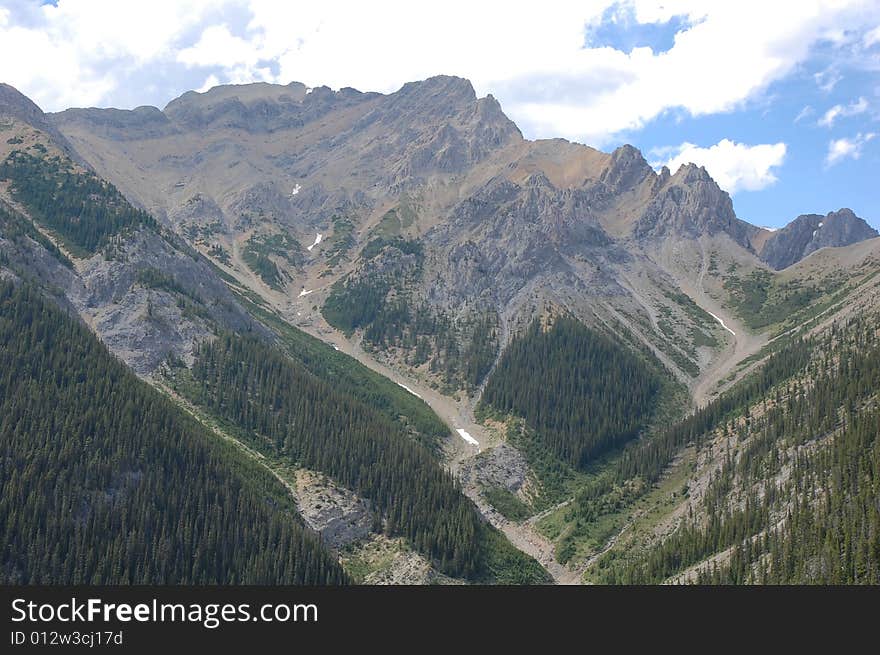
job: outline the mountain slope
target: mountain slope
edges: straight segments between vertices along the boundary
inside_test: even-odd
[[[38,289],[0,280],[0,445],[3,451],[0,502],[0,521],[5,535],[0,568],[0,578],[6,584],[335,584],[348,581],[341,567],[303,524],[285,489],[261,467],[242,459],[124,367],[78,322],[42,298]]]
[[[253,460],[292,491],[291,472],[309,464],[315,469],[293,476],[312,481],[316,471],[325,471],[341,483],[343,495],[351,487],[367,496],[353,502],[373,501],[376,518],[366,530],[381,533],[384,521],[390,534],[404,533],[410,546],[425,552],[431,565],[485,581],[527,582],[545,580],[541,566],[518,553],[498,534],[480,524],[473,506],[441,471],[433,454],[448,431],[423,402],[279,321],[260,298],[241,286],[143,211],[135,208],[110,184],[66,155],[51,135],[1,109],[8,140],[0,154],[0,272],[14,280],[40,286],[52,299],[79,315],[100,338],[135,371],[164,389],[172,372],[184,370],[221,334],[240,333],[296,378],[300,391],[309,384],[322,385],[337,404],[365,417],[362,427],[347,443],[329,440],[320,460],[305,458],[308,446],[283,458],[255,454],[252,427],[239,417],[205,415],[172,391],[171,397],[221,437],[235,443],[239,458]],[[459,526],[470,525],[470,533],[441,521],[410,527],[412,505],[427,495],[411,486],[402,490],[390,482],[403,471],[413,480],[440,478],[444,507],[454,508]],[[377,478],[367,462],[345,468],[329,466],[348,449],[382,442],[385,432],[398,440],[394,453],[413,452],[405,467]],[[302,427],[314,416],[330,417],[327,399],[316,392],[306,406],[297,404],[283,433],[275,433],[281,444],[317,438]],[[307,503],[309,488],[297,490],[297,503]],[[272,393],[280,403],[280,389],[260,389],[261,394]],[[257,515],[254,535],[264,526]]]

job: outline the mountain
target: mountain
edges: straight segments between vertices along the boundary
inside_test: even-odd
[[[9,582],[251,583],[335,584],[393,572],[405,581],[541,582],[547,578],[539,564],[513,548],[499,532],[481,522],[479,514],[438,461],[438,441],[448,430],[424,403],[401,388],[279,320],[266,304],[144,211],[131,205],[112,184],[66,153],[65,142],[57,142],[40,111],[13,95],[14,104],[0,105],[0,125],[6,138],[0,152],[0,269],[4,298],[0,355],[5,359],[4,417],[21,417],[0,427],[9,462],[42,461],[38,474],[12,477],[3,499],[27,496],[34,513],[62,517],[44,529],[6,504],[0,516],[10,543],[0,566]],[[385,553],[379,562],[359,562],[357,576],[343,571],[343,557],[369,558],[375,546]],[[240,372],[241,356],[263,374],[228,385],[227,375]],[[186,533],[184,548],[168,556],[167,524]],[[211,552],[211,566],[187,566],[179,558],[190,552]],[[56,540],[41,563],[26,556],[48,537]],[[79,503],[88,531],[77,530],[78,520],[58,501]],[[288,417],[267,440],[277,403],[284,405]],[[232,505],[247,516],[232,529],[227,525]],[[194,484],[186,500],[178,497],[184,478]],[[76,444],[82,446],[79,460],[61,455]],[[80,539],[59,559],[56,547]],[[136,553],[134,562],[120,563],[119,553]],[[213,404],[221,388],[235,395]],[[320,543],[324,534],[332,539],[332,551]],[[277,396],[267,407],[254,400]],[[113,521],[122,511],[131,523]],[[292,395],[276,396],[281,385]],[[268,547],[277,564],[266,561]],[[229,351],[211,348],[218,341]],[[158,502],[168,511],[152,511]]]
[[[351,581],[334,558],[305,527],[283,485],[257,463],[239,458],[234,447],[222,442],[116,360],[88,329],[45,298],[37,287],[0,278],[0,414],[1,471],[0,522],[6,535],[0,567],[0,579],[5,584],[338,584]]]
[[[879,233],[846,207],[836,212],[831,212],[824,216],[813,214],[801,215],[784,227],[767,236],[759,253],[760,258],[776,270],[784,269],[823,247],[842,247],[877,237]]]
[[[675,174],[655,173],[636,149],[627,145],[610,154],[561,140],[526,141],[492,96],[478,98],[467,80],[443,76],[408,84],[392,95],[266,84],[218,87],[203,94],[188,92],[161,110],[69,110],[51,116],[51,120],[98,172],[244,286],[256,291],[289,321],[318,335],[330,328],[325,320],[335,315],[336,326],[367,330],[365,346],[401,365],[407,357],[396,341],[419,341],[428,357],[406,371],[447,387],[478,387],[492,361],[491,332],[502,342],[548,306],[563,306],[594,327],[621,322],[685,384],[692,385],[715,355],[707,343],[725,343],[725,331],[707,315],[672,300],[680,271],[667,267],[668,253],[654,253],[657,242],[729,239],[739,246],[738,255],[758,261],[748,249],[753,228],[735,217],[729,198],[703,170],[689,165]],[[352,301],[346,288],[396,295],[399,311],[394,321]],[[474,356],[443,346],[444,334],[462,343]],[[397,247],[416,239],[420,256]],[[414,311],[431,317],[415,326]],[[474,331],[482,324],[489,333],[485,338]],[[339,315],[339,306],[361,318]]]
[[[385,94],[290,85],[233,85],[184,94],[161,109],[73,109],[41,117],[0,119],[11,131],[0,169],[7,208],[0,241],[6,275],[33,278],[48,296],[73,309],[129,365],[222,438],[236,443],[285,484],[307,526],[332,540],[332,552],[357,581],[400,580],[400,571],[421,570],[418,581],[560,582],[803,581],[832,578],[762,571],[760,558],[793,547],[802,565],[815,556],[791,545],[808,536],[784,518],[811,474],[800,448],[809,441],[819,464],[837,446],[853,454],[870,441],[861,423],[830,424],[826,418],[870,406],[873,388],[857,372],[874,370],[870,358],[846,367],[873,338],[870,328],[880,306],[880,239],[849,210],[799,219],[775,233],[737,218],[730,198],[701,166],[656,170],[629,144],[608,153],[560,139],[526,140],[493,97],[478,98],[468,80],[440,75]],[[811,504],[812,517],[828,518],[832,506],[847,514],[840,532],[867,544],[872,510],[859,494],[857,504]],[[110,301],[85,302],[77,284],[94,289],[123,279]],[[838,485],[815,480],[815,497],[842,498]],[[71,155],[35,125],[40,120],[63,136]],[[54,290],[48,282],[56,273],[75,280]],[[681,546],[691,560],[666,561]],[[842,563],[826,553],[822,570]],[[837,383],[845,394],[819,394]]]

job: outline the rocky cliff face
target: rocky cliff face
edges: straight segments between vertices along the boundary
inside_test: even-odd
[[[836,212],[831,212],[824,216],[816,214],[801,215],[786,226],[769,236],[760,252],[760,258],[776,270],[784,269],[799,261],[820,248],[846,246],[876,237],[879,233],[846,207]]]
[[[8,275],[38,282],[55,295],[57,301],[75,311],[121,359],[139,374],[148,375],[169,358],[190,360],[194,348],[221,328],[242,331],[263,331],[240,307],[231,292],[208,261],[170,231],[145,224],[121,231],[94,254],[69,248],[61,235],[49,228],[38,214],[16,199],[15,190],[8,181],[0,180],[0,268]],[[0,96],[0,120],[6,127],[0,153],[1,162],[13,151],[25,152],[34,157],[57,158],[71,175],[91,175],[66,155],[67,141],[56,141],[51,132],[45,132],[46,122],[36,105],[23,104],[15,95]]]
[[[750,248],[750,235],[757,229],[736,217],[729,195],[721,189],[704,168],[691,164],[683,165],[673,176],[660,175],[652,200],[636,223],[633,232],[638,239],[656,239],[672,235],[695,237],[705,234],[711,235],[725,233],[746,249]]]

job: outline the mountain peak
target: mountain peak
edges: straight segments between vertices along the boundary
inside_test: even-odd
[[[878,232],[849,208],[842,208],[837,211],[830,212],[824,216],[819,214],[808,214],[800,215],[783,228],[773,233],[765,242],[760,252],[761,259],[777,270],[784,269],[823,247],[838,247],[850,245],[879,236]]]
[[[699,166],[694,163],[690,162],[680,166],[672,178],[678,182],[686,184],[698,182],[710,182],[715,183],[704,166]]]
[[[600,179],[613,193],[617,193],[634,188],[646,178],[654,175],[654,172],[639,150],[630,144],[624,144],[613,151],[607,168],[602,172]]]
[[[408,82],[394,95],[425,94],[442,94],[447,96],[470,101],[476,100],[476,93],[471,83],[468,79],[456,76],[442,75],[436,75],[421,81]]]

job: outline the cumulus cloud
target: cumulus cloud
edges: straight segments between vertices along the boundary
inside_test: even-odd
[[[838,104],[830,108],[818,121],[818,125],[826,127],[833,127],[835,121],[841,117],[848,117],[864,113],[868,108],[868,102],[864,97],[860,97],[858,100],[846,106]]]
[[[429,15],[414,2],[399,0],[366,3],[352,0],[327,0],[321,3],[295,3],[272,0],[154,0],[148,3],[122,3],[117,0],[64,0],[35,9],[33,4],[10,0],[11,8],[0,15],[0,77],[20,88],[49,111],[73,105],[107,104],[131,106],[156,98],[132,99],[132,81],[161,70],[162,88],[140,88],[141,93],[183,92],[209,79],[225,82],[300,80],[310,86],[353,86],[362,90],[393,91],[406,82],[441,73],[468,76],[480,94],[493,93],[529,137],[562,136],[602,146],[670,111],[698,116],[733,110],[761,95],[769,85],[791,73],[809,57],[812,46],[821,41],[864,43],[870,27],[880,21],[880,6],[858,0],[817,0],[795,3],[769,3],[764,0],[742,0],[736,3],[708,3],[703,0],[586,0],[582,2],[547,1],[539,7],[517,0],[502,4],[450,0]],[[676,25],[673,46],[660,53],[647,46],[623,50],[584,45],[592,25],[623,12],[639,25]]]
[[[680,166],[690,163],[704,166],[720,187],[732,195],[742,190],[753,191],[762,189],[778,181],[773,170],[782,165],[786,155],[787,148],[785,143],[749,145],[732,141],[728,139],[723,139],[716,144],[706,148],[686,142],[678,146],[666,147],[652,150],[650,154],[661,160],[651,163],[656,169],[666,164],[674,173]]]
[[[828,150],[825,161],[827,167],[833,166],[848,158],[855,159],[860,159],[864,147],[867,143],[875,138],[876,133],[858,133],[855,137],[835,139],[829,142]]]

